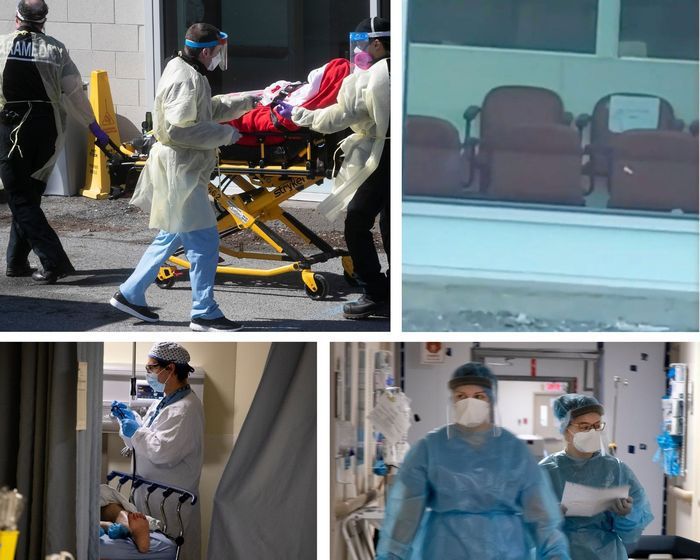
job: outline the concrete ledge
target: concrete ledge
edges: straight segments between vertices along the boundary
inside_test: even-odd
[[[446,313],[459,309],[475,311],[521,313],[551,320],[645,323],[682,331],[698,329],[698,220],[694,217],[628,212],[605,212],[560,208],[477,203],[463,200],[423,201],[407,199],[403,207],[403,255],[404,311],[419,310]]]

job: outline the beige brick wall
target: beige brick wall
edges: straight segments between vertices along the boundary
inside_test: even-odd
[[[84,80],[88,81],[92,70],[104,70],[108,72],[113,100],[123,135],[130,136],[135,132],[125,120],[131,122],[138,130],[146,112],[152,109],[145,93],[145,57],[144,0],[47,0],[49,11],[45,31],[66,45]],[[0,33],[8,33],[14,29],[14,18],[17,0],[0,0]]]

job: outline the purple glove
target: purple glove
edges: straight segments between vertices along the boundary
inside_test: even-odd
[[[95,120],[89,125],[89,129],[95,137],[97,141],[98,146],[102,148],[106,147],[109,143],[110,139],[106,132],[103,130],[101,128]]]
[[[277,113],[282,117],[289,120],[292,120],[292,111],[294,108],[294,106],[285,102],[278,102],[275,106]]]

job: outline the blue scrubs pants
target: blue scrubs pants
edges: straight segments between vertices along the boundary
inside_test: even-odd
[[[219,239],[217,228],[213,227],[188,232],[170,233],[161,230],[143,255],[133,273],[119,288],[123,296],[134,305],[147,306],[145,292],[154,282],[162,265],[180,246],[184,246],[190,266],[190,278],[192,293],[192,303],[191,318],[215,319],[224,315],[214,299],[213,289],[219,254]]]

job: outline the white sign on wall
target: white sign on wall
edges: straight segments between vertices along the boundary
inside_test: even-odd
[[[444,363],[445,353],[445,344],[440,342],[424,342],[421,347],[421,364]]]

